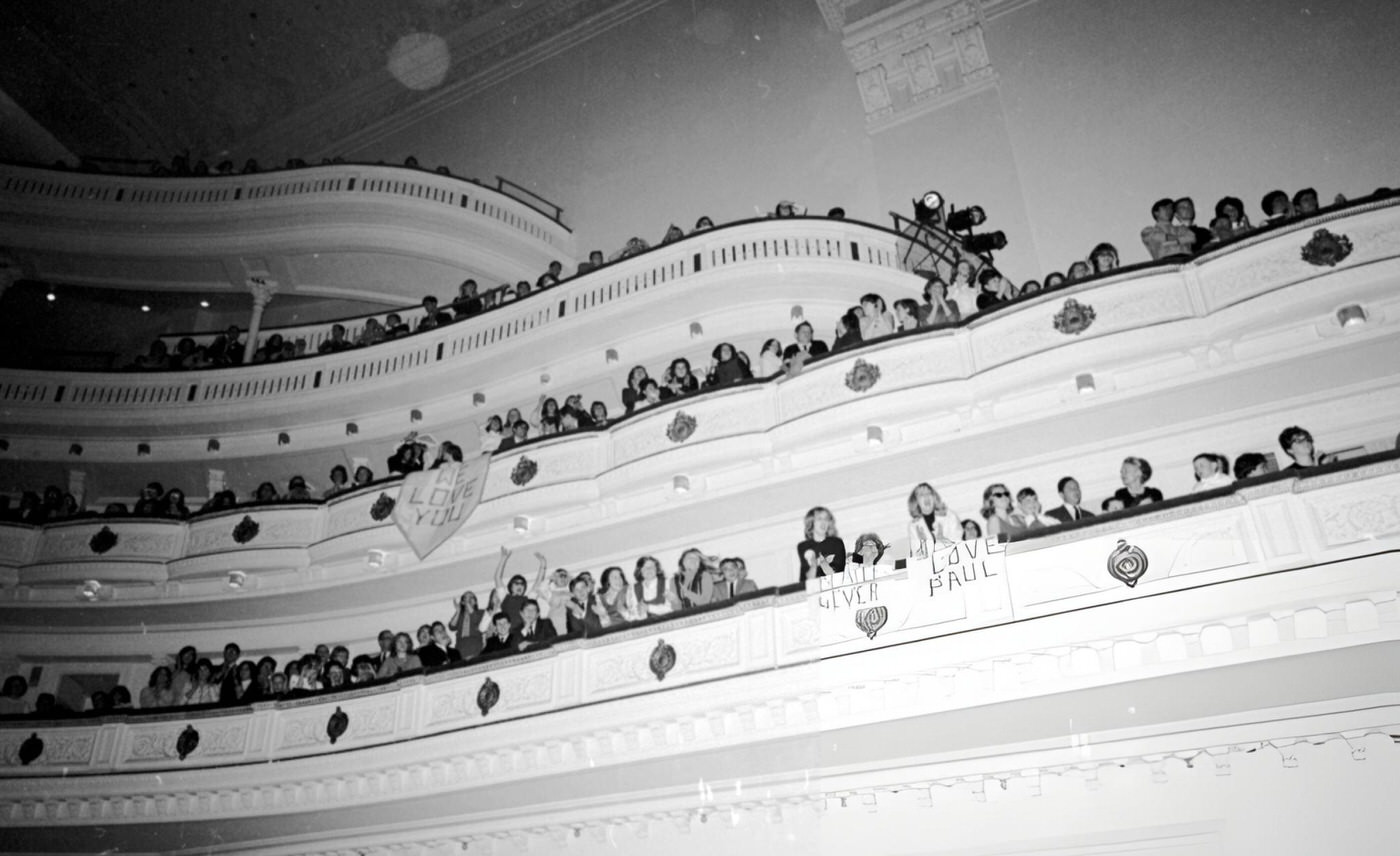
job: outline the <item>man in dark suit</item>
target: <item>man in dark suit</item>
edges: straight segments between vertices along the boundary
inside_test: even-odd
[[[746,578],[746,566],[742,558],[735,557],[722,559],[719,566],[723,579],[714,585],[711,603],[727,601],[757,591],[757,587],[754,582]]]
[[[478,657],[483,658],[503,655],[517,650],[510,646],[511,632],[510,633],[511,620],[509,615],[502,611],[495,614],[492,623],[492,630],[487,636],[483,648]]]
[[[227,704],[236,703],[238,699],[236,687],[241,649],[236,643],[228,643],[224,649],[224,661],[214,672],[211,677],[211,682],[220,685],[220,702]]]
[[[383,666],[384,662],[393,657],[394,639],[394,633],[390,630],[386,629],[379,632],[378,637],[379,650],[375,655],[370,658],[376,672]]]
[[[812,326],[808,321],[803,321],[794,328],[796,343],[787,346],[783,353],[783,359],[790,373],[796,374],[806,362],[813,358],[827,354],[829,350],[827,344],[820,340],[815,340]],[[796,367],[792,367],[795,361]]]
[[[1060,479],[1057,485],[1057,489],[1062,501],[1062,505],[1048,510],[1044,514],[1062,523],[1072,523],[1082,519],[1093,518],[1094,514],[1081,507],[1082,495],[1079,483],[1073,477],[1067,476]]]
[[[526,599],[521,608],[522,626],[511,635],[509,644],[516,650],[523,651],[546,644],[556,638],[557,632],[552,621],[542,620],[540,616],[540,607],[535,599]]]

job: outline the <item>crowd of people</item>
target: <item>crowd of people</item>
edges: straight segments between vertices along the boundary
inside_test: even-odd
[[[239,643],[227,643],[217,664],[190,645],[183,648],[165,665],[157,666],[135,697],[125,685],[94,692],[85,702],[85,711],[101,712],[207,705],[244,705],[259,701],[300,697],[393,679],[405,673],[511,655],[547,646],[557,640],[583,637],[756,593],[743,558],[710,556],[698,549],[686,550],[673,570],[652,556],[641,556],[629,570],[611,565],[597,575],[557,568],[551,574],[545,556],[537,552],[538,570],[532,583],[520,574],[505,578],[512,551],[502,546],[492,586],[484,601],[470,589],[453,599],[446,619],[421,624],[414,633],[384,629],[377,635],[377,650],[353,656],[346,645],[317,644],[304,654],[280,664],[271,656],[245,660]],[[52,693],[43,693],[30,700],[28,682],[20,675],[6,677],[0,697],[0,715],[59,716],[83,711],[64,710]]]

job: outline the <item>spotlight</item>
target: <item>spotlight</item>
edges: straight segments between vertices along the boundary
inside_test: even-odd
[[[147,313],[151,311],[151,307],[147,304],[142,304],[140,308],[143,313]]]
[[[200,300],[198,305],[202,308],[209,308],[210,304],[208,300]]]
[[[246,581],[246,575],[244,572],[235,570],[228,573],[227,583],[228,587],[235,590],[243,588]]]
[[[973,235],[968,235],[963,241],[963,248],[970,253],[981,255],[1004,249],[1007,245],[1005,233],[999,230],[991,232]]]
[[[942,225],[944,200],[939,192],[931,190],[923,195],[921,199],[914,201],[915,220],[921,224],[938,226]]]
[[[946,223],[948,230],[956,232],[967,232],[986,221],[986,215],[984,209],[975,205],[968,208],[952,212],[947,216]]]
[[[1350,304],[1337,310],[1336,317],[1343,328],[1358,326],[1366,323],[1368,317],[1364,308],[1356,304]]]
[[[46,295],[46,300],[50,302],[56,301],[56,295],[53,291],[49,291]]]
[[[690,481],[688,477],[684,475],[677,475],[673,477],[673,489],[678,494],[686,494],[690,489]]]

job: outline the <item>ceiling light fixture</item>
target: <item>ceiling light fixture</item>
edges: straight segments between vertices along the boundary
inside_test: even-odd
[[[1089,373],[1081,373],[1076,376],[1075,381],[1077,390],[1082,395],[1092,394],[1096,389],[1096,383],[1093,374]]]
[[[673,477],[673,489],[678,494],[684,494],[689,492],[691,484],[687,475],[677,475]]]
[[[246,581],[246,573],[236,570],[229,572],[227,582],[228,587],[235,590],[243,588]]]
[[[1356,304],[1350,304],[1337,310],[1336,316],[1340,325],[1344,328],[1362,325],[1368,320],[1368,316],[1364,308]]]
[[[531,523],[530,518],[522,515],[520,516],[515,516],[513,522],[513,528],[517,534],[525,534],[529,532]]]
[[[866,434],[867,444],[872,448],[878,448],[882,446],[884,441],[884,436],[882,428],[873,425],[867,427]]]

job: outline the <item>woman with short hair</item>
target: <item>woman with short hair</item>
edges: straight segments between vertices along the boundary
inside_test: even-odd
[[[1120,469],[1120,477],[1124,486],[1115,491],[1113,498],[1120,500],[1125,508],[1132,508],[1148,502],[1162,502],[1163,493],[1155,487],[1148,487],[1145,483],[1151,478],[1153,471],[1149,461],[1139,457],[1129,456],[1124,459]]]

